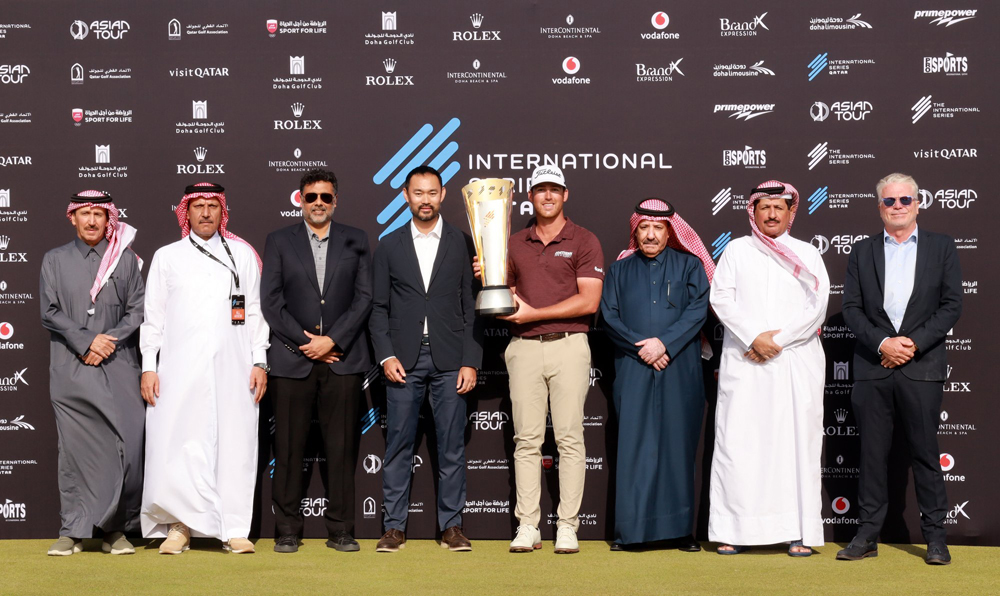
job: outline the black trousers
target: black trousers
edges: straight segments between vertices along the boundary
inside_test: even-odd
[[[353,536],[355,523],[355,487],[354,478],[357,461],[363,374],[337,375],[324,363],[315,363],[309,375],[302,379],[269,377],[268,392],[274,400],[275,432],[274,444],[275,462],[272,495],[278,535],[302,535],[303,519],[300,507],[304,489],[304,459],[314,408],[317,412],[325,452],[327,476],[327,505],[324,516],[328,532],[346,531]]]
[[[940,464],[937,432],[943,394],[943,382],[913,381],[896,368],[887,378],[875,380],[860,380],[855,382],[851,400],[859,426],[861,449],[859,492],[860,524],[857,537],[873,541],[877,540],[886,517],[888,501],[887,462],[892,440],[895,413],[899,412],[912,460],[912,469],[918,506],[921,514],[921,529],[925,542],[945,541],[946,532],[944,522],[948,509],[946,491]]]

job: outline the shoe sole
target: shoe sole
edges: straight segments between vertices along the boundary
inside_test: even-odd
[[[397,552],[402,549],[405,548],[405,543],[400,545],[398,546],[400,547],[394,548],[386,547],[376,548],[376,552]]]
[[[135,550],[133,546],[125,549],[115,549],[111,545],[107,543],[103,543],[102,548],[102,552],[113,555],[124,555],[135,554]]]
[[[48,550],[47,553],[48,556],[69,556],[76,553],[83,552],[82,544],[74,544],[73,548],[68,551]]]
[[[354,544],[356,545],[335,545],[333,546],[327,545],[328,548],[331,548],[339,552],[356,552],[360,551],[360,545]]]
[[[179,551],[175,551],[159,549],[159,554],[170,555],[179,555],[191,548],[189,546],[185,546]]]
[[[951,564],[951,561],[947,561],[936,559],[931,559],[933,560],[924,561],[929,565],[936,565],[940,566],[949,565]]]
[[[465,546],[453,547],[443,542],[441,544],[441,548],[445,548],[453,552],[470,552],[473,548],[470,546]]]
[[[543,547],[541,543],[537,543],[530,547],[510,547],[509,552],[514,553],[529,553],[535,550],[539,550]]]
[[[298,551],[298,547],[292,548],[282,547],[284,548],[275,547],[273,552],[280,553],[294,553]]]
[[[563,548],[565,549],[555,549],[554,552],[556,554],[574,554],[579,552],[579,549],[567,549]]]
[[[837,560],[841,560],[856,561],[861,560],[865,558],[875,557],[879,556],[877,551],[873,551],[864,554],[859,557],[854,557],[843,555],[838,554],[836,558]]]

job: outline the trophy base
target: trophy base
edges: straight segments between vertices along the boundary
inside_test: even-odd
[[[510,289],[506,286],[486,286],[479,294],[477,298],[475,307],[477,315],[484,316],[489,316],[506,315],[514,313],[516,309]]]

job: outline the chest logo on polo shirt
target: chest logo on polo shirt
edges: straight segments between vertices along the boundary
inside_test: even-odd
[[[571,258],[574,252],[570,251],[556,251],[553,255],[554,257],[558,257]]]

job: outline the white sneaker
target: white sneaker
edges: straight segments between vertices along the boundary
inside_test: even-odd
[[[554,552],[557,554],[570,554],[579,552],[579,546],[575,530],[569,526],[560,526],[557,531]]]
[[[533,550],[540,549],[542,545],[540,532],[537,527],[530,525],[520,525],[517,530],[517,534],[510,544],[509,552],[515,553],[518,552],[532,552]]]

